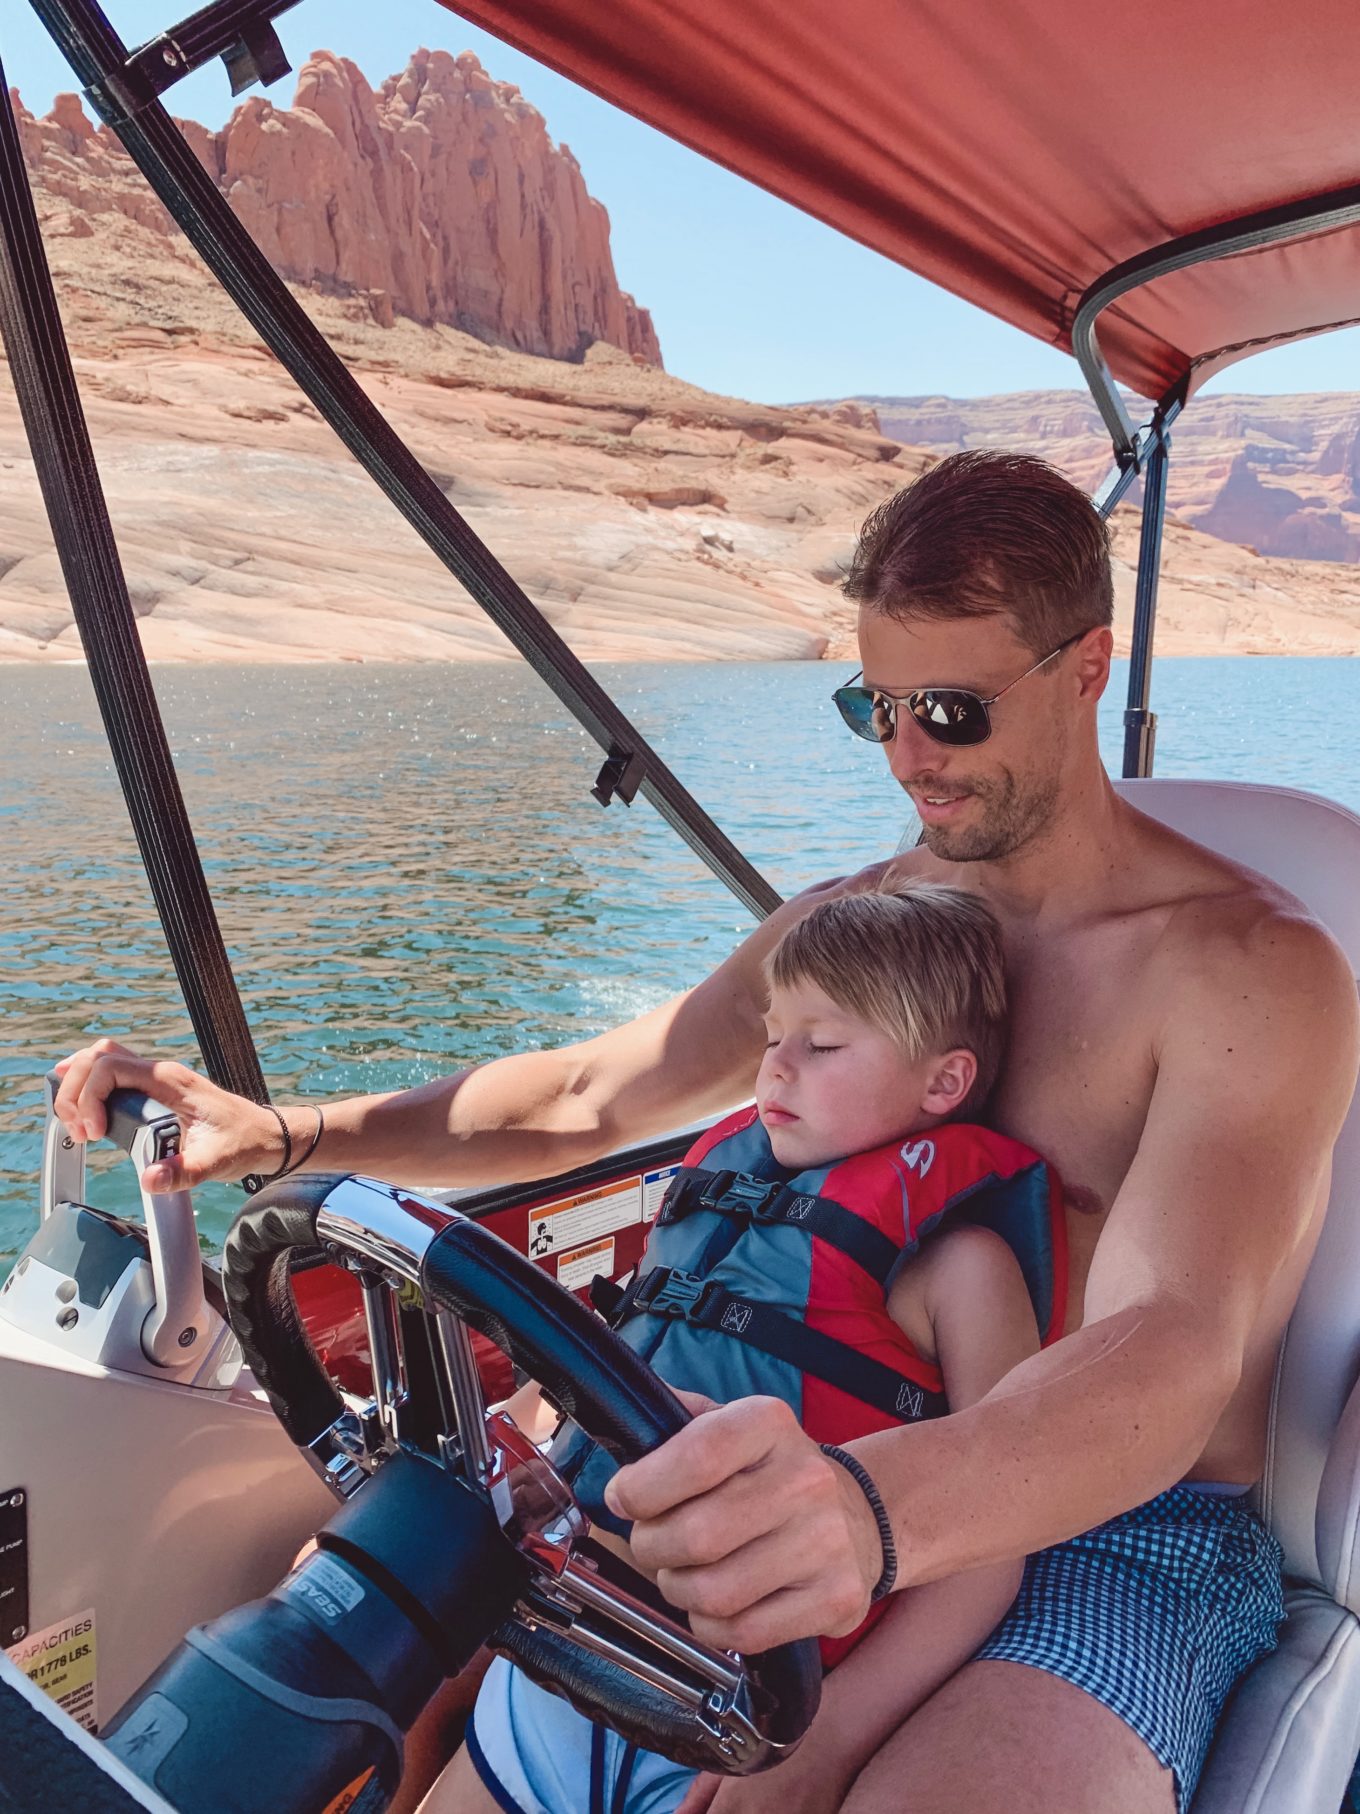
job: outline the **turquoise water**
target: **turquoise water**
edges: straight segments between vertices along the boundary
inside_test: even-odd
[[[632,1017],[699,979],[742,937],[750,918],[644,804],[603,810],[588,796],[600,755],[529,671],[511,665],[159,669],[156,682],[183,786],[266,1074],[280,1099],[405,1087],[479,1058],[584,1036]],[[6,726],[0,798],[0,1271],[26,1239],[36,1217],[42,1075],[52,1060],[101,1032],[192,1061],[195,1054],[83,668],[0,670],[0,724]],[[875,750],[845,734],[828,699],[843,670],[829,665],[633,665],[600,668],[600,676],[701,801],[783,893],[890,852],[908,829],[909,810]],[[1157,663],[1158,773],[1267,780],[1321,791],[1360,810],[1360,666],[1341,660],[1204,659]],[[97,1164],[90,1199],[116,1208],[136,1202],[131,1167],[111,1153]],[[201,1227],[215,1244],[241,1200],[235,1189],[201,1192]],[[1107,759],[1118,769],[1123,673],[1106,714]]]

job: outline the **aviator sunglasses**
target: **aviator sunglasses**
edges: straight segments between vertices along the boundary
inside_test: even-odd
[[[993,731],[988,709],[1024,680],[1040,670],[1088,632],[1084,630],[1073,635],[988,699],[970,690],[951,687],[925,687],[898,694],[851,683],[832,694],[847,728],[863,739],[880,744],[887,744],[894,737],[898,710],[904,706],[924,732],[938,743],[954,746],[976,745],[988,739]]]

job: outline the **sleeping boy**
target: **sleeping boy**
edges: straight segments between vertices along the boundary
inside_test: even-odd
[[[1061,1328],[1064,1253],[1059,1182],[1034,1152],[974,1122],[1000,1066],[1007,1004],[999,927],[977,896],[925,883],[899,893],[846,895],[820,905],[788,931],[768,960],[767,1047],[757,1076],[755,1105],[726,1118],[697,1141],[669,1190],[633,1283],[605,1290],[611,1322],[671,1385],[722,1403],[751,1393],[780,1396],[874,1503],[873,1480],[836,1445],[876,1430],[969,1407]],[[426,1809],[528,1814],[662,1814],[714,1804],[721,1814],[796,1814],[834,1808],[888,1735],[983,1644],[1017,1593],[1022,1564],[1004,1563],[889,1595],[894,1562],[888,1544],[877,1603],[855,1634],[821,1641],[827,1675],[820,1711],[798,1751],[767,1774],[715,1783],[592,1722],[498,1657],[483,1682],[463,1752],[430,1796]],[[577,1438],[558,1450],[573,1460],[577,1498],[608,1526],[606,1488],[614,1464]],[[532,1425],[543,1403],[520,1396],[511,1409]]]

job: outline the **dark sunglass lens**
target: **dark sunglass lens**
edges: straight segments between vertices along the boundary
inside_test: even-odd
[[[885,713],[880,696],[865,688],[847,687],[836,691],[833,697],[844,721],[850,730],[863,739],[879,743],[886,741],[892,736],[891,707]]]
[[[912,696],[909,703],[914,717],[926,733],[942,744],[965,746],[985,741],[991,731],[986,708],[980,699],[972,693],[947,689],[927,689]]]

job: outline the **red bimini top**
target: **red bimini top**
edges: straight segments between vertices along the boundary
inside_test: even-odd
[[[719,163],[932,281],[1042,340],[1070,351],[1073,316],[1082,293],[1116,266],[1178,237],[1360,183],[1355,93],[1360,11],[1353,0],[1315,0],[1288,13],[1266,0],[1147,0],[1135,10],[1068,0],[913,0],[841,0],[609,0],[456,0],[451,9]],[[1165,276],[1110,309],[1100,339],[1114,377],[1150,398],[1202,380],[1260,346],[1355,322],[1360,313],[1360,235],[1350,226]]]

